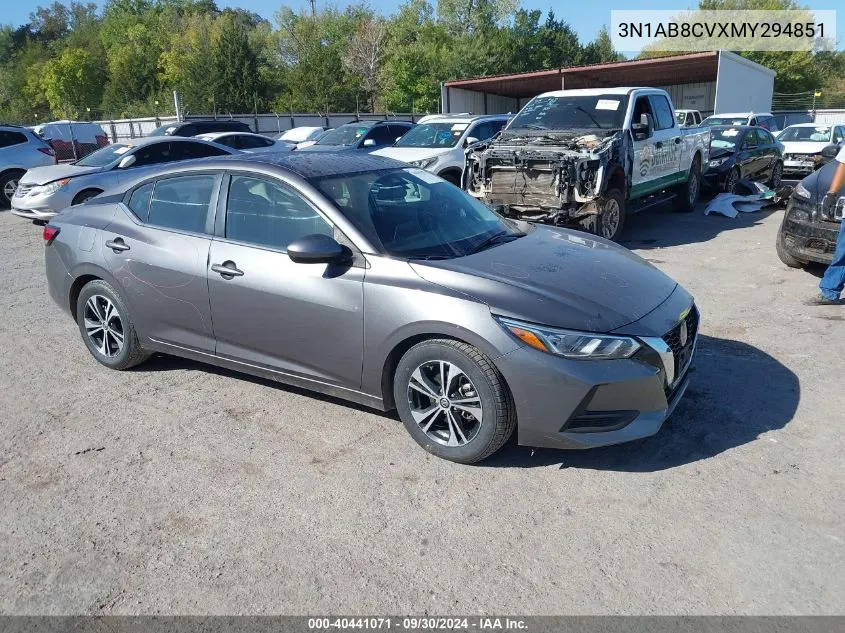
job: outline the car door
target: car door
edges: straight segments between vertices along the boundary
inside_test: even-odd
[[[107,265],[127,301],[138,330],[157,342],[170,346],[208,353],[214,353],[215,342],[212,329],[206,272],[213,222],[212,215],[222,175],[215,173],[196,173],[146,182],[127,193],[122,206],[125,213],[117,213],[114,219],[104,230],[103,255]]]
[[[763,158],[759,143],[757,132],[755,128],[748,129],[743,137],[737,162],[740,169],[741,178],[754,179],[761,173],[765,162]]]
[[[352,389],[360,388],[363,346],[363,268],[333,264],[297,264],[286,255],[286,246],[297,238],[318,233],[333,235],[334,229],[318,210],[291,185],[268,177],[232,172],[223,185],[216,230],[209,257],[208,282],[217,353],[221,357]]]
[[[653,123],[653,132],[650,138],[634,141],[635,162],[632,183],[631,197],[636,198],[658,191],[673,183],[677,176],[675,166],[671,166],[673,154],[676,160],[679,153],[674,143],[675,136],[680,137],[680,132],[675,126],[675,117],[671,111],[662,111],[661,120],[658,120],[655,104],[648,95],[640,95],[635,101],[632,121],[638,123],[642,114],[649,114]],[[665,120],[668,113],[669,121]]]
[[[770,132],[764,129],[756,129],[758,140],[758,146],[761,156],[761,172],[767,179],[771,177],[772,171],[776,163],[782,159],[781,152],[775,139]]]

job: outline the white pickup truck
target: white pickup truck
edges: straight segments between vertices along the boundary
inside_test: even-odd
[[[509,216],[531,221],[559,224],[573,224],[609,239],[616,239],[622,231],[627,214],[672,199],[677,210],[691,211],[698,200],[702,172],[708,164],[710,133],[706,128],[683,129],[678,126],[670,97],[665,91],[651,88],[613,88],[549,92],[535,97],[515,116],[501,134],[490,141],[469,146],[462,185],[471,194]]]

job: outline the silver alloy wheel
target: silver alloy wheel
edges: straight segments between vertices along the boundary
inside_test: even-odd
[[[620,218],[620,208],[617,200],[613,198],[607,198],[604,203],[599,219],[601,236],[609,240],[614,236],[618,229]]]
[[[483,414],[481,399],[476,388],[468,376],[455,364],[440,360],[432,360],[418,366],[410,376],[407,392],[408,400],[411,414],[424,433],[431,439],[440,444],[451,447],[465,446],[476,437],[481,427]]]
[[[4,187],[3,192],[5,198],[9,201],[11,201],[14,195],[16,189],[18,185],[18,179],[12,179],[7,182]]]
[[[690,174],[690,181],[688,185],[689,191],[689,201],[690,207],[694,205],[696,201],[698,196],[699,182],[699,174],[697,170],[693,170]]]
[[[120,314],[110,299],[101,295],[93,295],[86,301],[84,313],[84,324],[88,338],[99,353],[108,358],[113,358],[120,353],[124,345],[124,330]]]

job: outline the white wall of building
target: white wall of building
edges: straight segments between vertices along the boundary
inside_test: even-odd
[[[771,112],[775,71],[762,66],[728,51],[720,51],[716,86],[715,105],[715,113],[742,112]]]

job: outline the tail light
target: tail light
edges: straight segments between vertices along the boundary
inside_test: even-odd
[[[55,150],[51,147],[41,147],[37,148],[40,152],[53,158],[55,163],[58,164],[58,159],[57,159]]]
[[[51,245],[60,232],[60,228],[49,224],[44,226],[42,235],[46,245]]]

